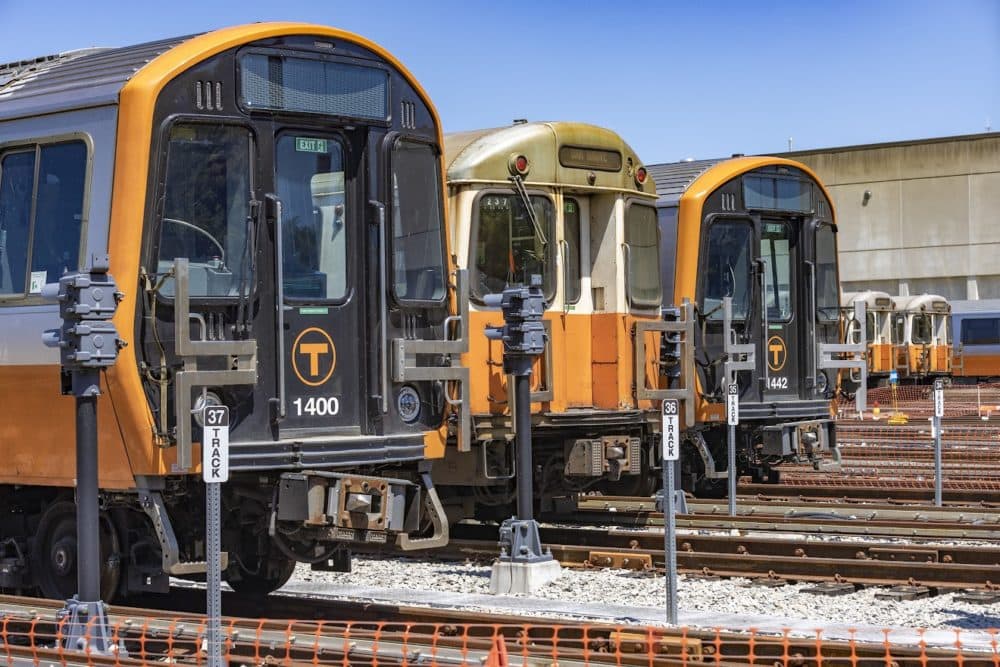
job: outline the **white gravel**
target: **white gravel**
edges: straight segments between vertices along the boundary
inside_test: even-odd
[[[720,614],[761,615],[830,623],[919,628],[976,630],[1000,627],[1000,604],[982,605],[956,602],[952,593],[911,601],[877,600],[875,596],[879,589],[870,588],[840,597],[825,597],[802,593],[810,584],[788,585],[776,588],[754,586],[744,579],[706,580],[681,576],[679,583],[679,606],[682,612],[712,612]],[[306,566],[299,566],[291,583],[331,584],[380,588],[396,590],[489,594],[490,566],[466,562],[429,562],[406,559],[355,556],[352,573],[313,572]],[[529,596],[535,599],[581,603],[623,605],[634,607],[663,607],[665,594],[664,576],[620,570],[564,570],[560,579]]]

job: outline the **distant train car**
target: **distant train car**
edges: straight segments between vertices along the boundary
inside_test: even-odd
[[[681,458],[683,487],[712,494],[725,485],[727,463],[726,384],[735,380],[739,390],[738,471],[759,480],[778,481],[777,465],[786,460],[814,457],[835,442],[832,404],[839,372],[824,362],[818,345],[840,341],[840,306],[835,215],[831,199],[818,177],[804,165],[784,159],[764,157],[741,157],[730,159],[647,165],[657,184],[665,307],[688,300],[695,306],[696,420],[687,429]],[[729,297],[733,308],[727,323],[723,303]],[[753,353],[753,362],[737,363],[748,349]]]
[[[446,542],[447,526],[428,473],[429,461],[443,456],[448,406],[462,345],[447,328],[457,317],[444,219],[442,137],[435,109],[413,76],[383,48],[345,31],[305,24],[260,23],[129,47],[71,52],[0,67],[0,489],[0,588],[41,590],[46,597],[67,599],[76,589],[73,427],[73,400],[61,398],[58,353],[41,346],[41,332],[58,325],[58,308],[41,301],[42,286],[106,253],[124,297],[113,322],[129,346],[102,379],[99,441],[104,597],[167,589],[169,576],[204,572],[204,495],[192,407],[223,402],[232,412],[230,480],[223,488],[223,550],[230,554],[226,577],[237,590],[266,592],[286,582],[298,560],[326,567],[341,565],[352,541],[391,543],[405,550]]]
[[[893,342],[895,350],[895,363],[900,379],[915,382],[923,382],[936,377],[949,375],[951,371],[951,337],[949,324],[951,308],[945,297],[931,294],[893,297],[895,309],[893,316]]]
[[[952,376],[956,383],[974,383],[980,381],[1000,381],[1000,299],[950,301],[953,338],[953,353]]]
[[[877,383],[887,380],[891,371],[895,368],[895,352],[893,344],[893,315],[895,306],[892,297],[885,292],[869,291],[843,293],[841,299],[843,315],[847,327],[846,336],[848,341],[855,342],[860,340],[860,324],[853,320],[855,304],[862,301],[865,305],[866,315],[865,327],[867,347],[868,375],[870,382]]]
[[[536,363],[532,380],[532,434],[539,495],[563,494],[602,485],[627,493],[651,492],[658,476],[650,474],[660,420],[658,404],[637,397],[636,385],[657,386],[656,332],[639,336],[655,351],[641,368],[635,368],[634,329],[638,322],[659,322],[661,298],[655,187],[634,151],[613,131],[589,125],[567,122],[533,122],[445,136],[450,215],[458,264],[468,269],[470,284],[470,347],[462,362],[470,371],[473,446],[468,452],[450,448],[445,461],[434,469],[436,484],[456,489],[455,497],[480,506],[505,507],[512,497],[514,466],[513,430],[508,379],[502,371],[502,343],[485,338],[485,326],[503,324],[500,309],[486,306],[483,298],[513,284],[527,284],[532,274],[542,275],[546,307],[544,322],[549,337],[545,353]]]

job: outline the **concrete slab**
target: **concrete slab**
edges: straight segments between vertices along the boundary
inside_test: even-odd
[[[533,562],[517,562],[499,559],[493,563],[490,584],[490,593],[496,595],[529,594],[557,580],[561,574],[561,564],[549,555],[549,559]]]
[[[575,619],[586,619],[604,623],[638,625],[665,625],[665,609],[619,605],[589,604],[524,597],[415,590],[403,590],[361,586],[292,582],[274,594],[357,600],[450,609],[491,610],[506,614],[537,618],[557,616]],[[930,647],[955,647],[956,630],[921,630],[910,628],[886,628],[878,626],[839,623],[810,619],[796,619],[750,614],[723,614],[708,612],[687,612],[680,609],[678,625],[745,633],[753,628],[755,632],[779,635],[787,631],[795,635],[815,637],[818,630],[822,631],[823,638],[882,643],[887,640],[895,644],[918,645],[923,642]],[[995,638],[987,632],[962,629],[961,639],[963,650],[994,651]]]

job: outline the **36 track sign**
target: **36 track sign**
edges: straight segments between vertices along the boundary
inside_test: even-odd
[[[226,482],[229,477],[229,433],[230,421],[229,410],[227,406],[213,405],[205,407],[202,449],[203,459],[202,463],[203,479],[206,483],[219,483]]]
[[[665,399],[662,403],[662,459],[665,461],[675,461],[679,459],[680,444],[679,439],[679,401],[676,399]]]

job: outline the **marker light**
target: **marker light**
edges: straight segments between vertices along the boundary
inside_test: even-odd
[[[647,171],[644,167],[640,167],[635,170],[635,175],[634,177],[637,184],[641,186],[646,182],[648,175]]]
[[[523,176],[526,175],[529,169],[529,162],[526,156],[518,154],[513,154],[509,161],[509,169],[511,173]]]

